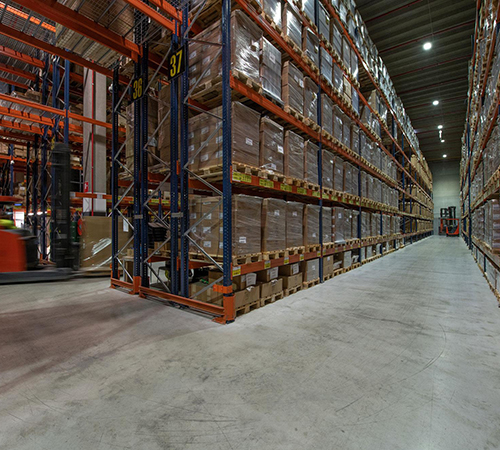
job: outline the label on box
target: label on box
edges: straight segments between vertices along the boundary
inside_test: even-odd
[[[292,275],[295,275],[299,273],[299,265],[298,263],[294,263],[291,267],[292,273]],[[300,260],[303,260],[303,255],[301,255],[302,259]]]
[[[278,153],[284,154],[284,150],[283,146],[279,145],[278,144],[277,149]]]
[[[207,154],[203,154],[200,158],[200,159],[202,162],[207,161],[208,161],[209,157],[209,155]]]
[[[318,251],[317,254],[318,257],[321,257],[321,251]]]
[[[239,239],[239,243],[246,244],[247,241],[245,236],[240,236]]]
[[[207,65],[209,64],[212,57],[210,56],[206,56],[208,57],[203,58],[203,65]]]
[[[293,211],[292,213],[292,217],[298,217],[298,215],[297,211]]]
[[[203,246],[206,248],[211,248],[211,241],[204,241]]]
[[[223,137],[221,136],[217,136],[215,140],[215,141],[217,144],[222,143],[223,139]]]
[[[274,267],[274,268],[269,269],[269,276],[271,280],[277,279],[278,277],[278,273],[279,269],[278,267]],[[269,262],[270,264],[270,261]]]
[[[203,227],[203,231],[204,235],[205,233],[209,233],[211,229],[211,227]]]
[[[247,137],[245,140],[246,145],[253,146],[253,140]]]
[[[223,242],[219,242],[219,249],[223,249],[224,245],[223,246]]]
[[[289,263],[289,256],[285,256],[287,257],[284,257],[284,265],[288,265]]]
[[[270,269],[271,267],[271,262],[272,261],[268,260],[264,262],[264,268],[266,269]]]
[[[235,266],[234,268],[233,266],[233,270],[232,273],[233,277],[241,275],[241,266]]]
[[[209,131],[209,127],[204,127],[201,130],[201,134],[204,135],[202,134],[207,134]]]
[[[250,273],[246,274],[246,283],[247,287],[253,286],[256,285],[257,275],[256,273]]]
[[[188,148],[189,153],[190,152],[193,152],[194,150],[194,145],[190,145]]]
[[[129,221],[123,220],[123,232],[128,232],[129,230],[129,226],[128,222]]]
[[[197,56],[197,52],[196,51],[192,51],[190,54],[189,58],[192,59],[196,57]]]
[[[280,216],[280,210],[275,210],[274,212],[274,216]]]
[[[300,254],[299,260],[302,261],[304,261],[304,254]]]
[[[316,233],[312,233],[312,237],[315,238],[317,237],[317,234]]]
[[[210,220],[212,219],[212,213],[208,213],[205,217],[205,219]]]
[[[276,61],[276,59],[273,53],[270,53],[269,56],[270,61],[274,64]]]
[[[304,81],[300,79],[299,81],[298,81],[301,88],[305,87],[304,86]]]

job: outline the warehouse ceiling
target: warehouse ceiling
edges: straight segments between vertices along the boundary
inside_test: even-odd
[[[472,53],[476,6],[476,0],[419,0],[395,2],[394,0],[356,0],[357,7],[368,29],[369,35],[377,47],[393,81],[396,91],[401,98],[419,139],[421,149],[428,161],[443,159],[444,154],[449,159],[459,159],[461,154],[461,140],[465,122],[468,86],[468,66]],[[443,125],[443,144],[439,136],[438,125]],[[424,43],[432,43],[432,48],[426,51],[423,47]],[[435,100],[440,101],[437,106],[432,105]]]

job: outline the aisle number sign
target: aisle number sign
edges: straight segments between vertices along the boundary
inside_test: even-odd
[[[142,97],[147,86],[147,82],[145,76],[134,78],[131,85],[131,91],[132,101],[134,101],[138,100]]]
[[[168,75],[167,77],[169,81],[175,78],[185,71],[186,66],[185,61],[185,47],[183,46],[175,50],[172,50],[167,57],[167,64]]]

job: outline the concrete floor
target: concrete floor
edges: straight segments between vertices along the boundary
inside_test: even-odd
[[[0,449],[100,450],[131,449],[248,450],[315,449],[424,450],[499,449],[500,445],[500,309],[461,239],[432,237],[325,283],[244,316],[229,326],[219,326],[205,318],[108,289],[108,281],[82,280],[61,283],[0,287]]]

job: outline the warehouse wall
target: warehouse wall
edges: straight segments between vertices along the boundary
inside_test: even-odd
[[[450,161],[443,160],[443,161],[430,162],[429,166],[433,176],[434,221],[434,233],[438,234],[440,212],[440,208],[445,208],[449,206],[456,206],[457,210],[457,217],[460,218],[460,168],[458,160]]]

